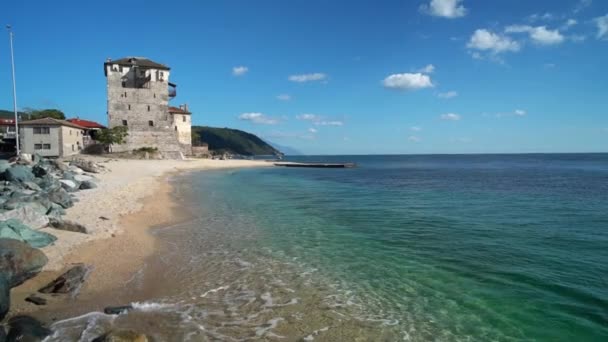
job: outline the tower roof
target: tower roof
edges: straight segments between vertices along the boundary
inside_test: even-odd
[[[136,57],[130,56],[132,57],[127,57],[113,60],[109,59],[104,63],[104,70],[106,65],[111,64],[116,64],[124,66],[136,66],[146,68],[151,68],[163,70],[170,70],[170,68],[163,64],[156,62],[144,57]]]

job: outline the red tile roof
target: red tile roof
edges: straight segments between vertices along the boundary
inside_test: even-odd
[[[3,118],[1,119],[0,120],[0,126],[8,126],[16,124],[14,119],[9,119]]]
[[[67,121],[77,125],[85,128],[92,129],[97,128],[102,129],[106,128],[106,127],[96,122],[91,121],[87,120],[83,120],[78,118],[71,118],[73,119],[68,119]]]
[[[169,106],[168,109],[169,113],[182,114],[190,114],[192,113],[188,111],[177,107]]]

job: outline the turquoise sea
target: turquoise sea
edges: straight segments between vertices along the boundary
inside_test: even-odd
[[[139,306],[143,310],[172,310],[180,314],[170,336],[159,330],[156,337],[165,340],[407,341],[608,341],[608,154],[533,154],[521,155],[340,156],[291,158],[300,161],[355,161],[357,169],[319,169],[267,168],[193,173],[174,180],[181,205],[188,207],[195,219],[179,226],[156,229],[156,233],[170,248],[157,262],[180,266],[166,272],[173,289]],[[127,324],[138,312],[120,318]],[[167,321],[169,316],[158,315],[154,319]]]

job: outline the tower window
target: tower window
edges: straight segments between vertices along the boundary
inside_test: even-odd
[[[153,97],[156,98],[156,94],[154,92]]]
[[[154,126],[154,122],[151,120],[149,120],[148,123],[149,126],[152,127]]]
[[[147,106],[147,110],[149,113],[150,109],[150,105]]]
[[[128,124],[127,120],[122,120],[122,124],[123,126],[127,126]]]
[[[131,105],[129,103],[128,105],[128,110],[132,109],[131,108]]]
[[[183,122],[186,122],[186,116],[184,115],[182,116]]]

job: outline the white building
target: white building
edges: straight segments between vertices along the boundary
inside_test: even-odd
[[[21,152],[31,154],[36,153],[44,157],[62,157],[79,154],[85,144],[83,143],[85,128],[66,121],[52,118],[43,118],[40,119],[19,122],[19,136]]]

